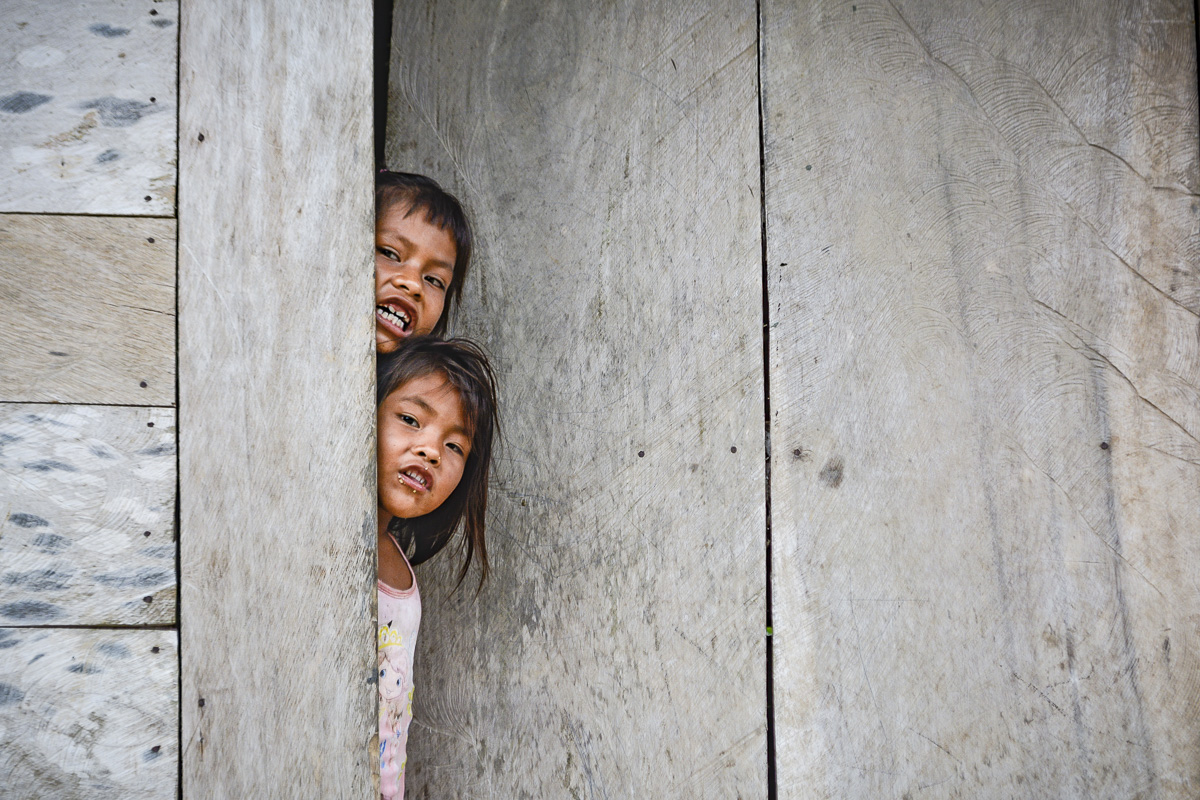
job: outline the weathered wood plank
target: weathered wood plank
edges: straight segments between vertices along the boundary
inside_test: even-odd
[[[455,558],[449,553],[417,571],[425,604],[417,669],[416,720],[409,741],[409,793],[429,797],[765,797],[766,789],[764,604],[765,566],[760,259],[754,3],[734,0],[701,6],[668,2],[550,4],[521,0],[501,7],[481,2],[401,3],[395,9],[388,154],[391,167],[426,172],[450,185],[472,209],[481,244],[459,329],[487,342],[500,369],[506,441],[488,519],[494,575],[477,600],[471,582],[449,600]]]
[[[176,580],[174,530],[176,477],[174,412],[170,409],[0,404],[0,625],[54,624],[58,625],[169,624],[175,621]]]
[[[175,204],[177,0],[100,0],[71,4],[18,0],[6,2],[0,28],[0,174],[0,211],[160,215],[173,214]]]
[[[371,12],[370,2],[258,3],[218,0],[190,6],[182,24],[180,255],[181,561],[181,639],[184,653],[183,776],[185,797],[372,797],[372,768],[379,760],[368,744],[377,727],[374,620],[375,477],[373,370]]]
[[[1200,559],[1200,355],[1195,334],[1200,310],[1197,117],[1192,3],[1075,4],[919,0],[789,3],[767,1],[763,21],[767,228],[771,302],[772,518],[779,797],[1194,797],[1200,780],[1200,593],[1194,575]]]
[[[174,631],[152,630],[137,631],[24,628],[0,628],[0,773],[3,777],[2,795],[13,800],[128,798],[176,798],[178,783],[178,655]]]
[[[6,321],[0,328],[0,400],[22,402],[100,403],[122,405],[173,405],[175,396],[175,224],[173,220],[52,216],[0,215],[0,316]]]

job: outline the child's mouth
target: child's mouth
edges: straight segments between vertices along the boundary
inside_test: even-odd
[[[377,306],[377,316],[385,322],[405,333],[409,332],[411,324],[411,319],[409,313],[402,309],[396,308],[390,305],[382,304]]]
[[[410,467],[400,472],[400,478],[405,484],[418,491],[428,491],[431,483],[430,477],[420,469]]]

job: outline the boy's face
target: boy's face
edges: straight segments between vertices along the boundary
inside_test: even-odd
[[[392,205],[381,214],[376,223],[376,341],[378,353],[393,352],[402,340],[410,336],[431,333],[443,313],[447,291],[453,277],[456,248],[452,235],[447,231],[430,223],[422,212],[408,214],[410,206],[401,203]]]
[[[406,519],[422,516],[438,509],[460,483],[470,447],[470,439],[465,429],[465,418],[459,394],[442,373],[434,373],[413,379],[403,384],[388,396],[378,408],[378,491],[380,507],[391,515]]]

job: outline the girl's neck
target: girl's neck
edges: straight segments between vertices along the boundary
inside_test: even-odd
[[[380,507],[378,511],[379,523],[377,543],[378,555],[378,579],[393,589],[406,590],[412,587],[413,583],[412,571],[396,543],[386,529],[394,516]]]

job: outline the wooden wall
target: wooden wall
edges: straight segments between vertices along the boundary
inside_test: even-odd
[[[731,0],[706,9],[681,3],[555,4],[518,0],[497,13],[490,2],[396,4],[387,153],[390,167],[434,174],[462,197],[472,212],[480,245],[463,312],[453,328],[482,340],[494,355],[502,388],[504,438],[488,517],[493,576],[476,599],[474,574],[452,599],[453,556],[418,569],[424,605],[407,789],[414,797],[761,797],[766,794],[764,461],[757,112],[754,3]]]
[[[180,231],[181,597],[183,795],[189,798],[292,797],[371,797],[378,749],[370,744],[377,727],[375,677],[375,446],[372,242],[371,9],[367,2],[246,3],[232,0],[197,4],[184,19],[181,35]]]
[[[767,4],[763,19],[768,267],[770,275],[775,651],[780,797],[1193,797],[1200,789],[1200,586],[1200,471],[1200,221],[1195,30],[1191,3],[873,2]]]
[[[491,521],[494,579],[476,600],[468,590],[446,600],[450,561],[418,570],[426,600],[408,784],[421,796],[766,796],[764,377],[769,372],[775,782],[779,797],[1189,797],[1198,790],[1200,593],[1192,574],[1200,560],[1200,406],[1198,165],[1195,27],[1191,3],[776,2],[736,3],[505,4],[502,11],[462,1],[396,4],[387,153],[391,168],[430,172],[470,206],[482,245],[457,330],[485,339],[500,367],[507,427]]]
[[[481,241],[458,330],[485,341],[502,376],[505,423],[490,520],[493,580],[451,595],[452,557],[419,569],[426,606],[408,784],[413,797],[766,797],[772,776],[779,797],[1193,797],[1199,782],[1200,589],[1194,579],[1200,521],[1200,275],[1195,17],[1187,2],[1084,4],[918,0],[721,3],[491,4],[459,0],[397,7],[387,156],[391,166],[433,173],[467,201]],[[371,446],[369,14],[365,4],[203,4],[96,0],[81,8],[17,2],[0,26],[0,502],[0,772],[12,797],[371,796],[374,729]],[[767,691],[766,612],[773,613],[773,717]],[[180,324],[177,451],[175,311]]]
[[[176,2],[100,0],[75,7],[19,2],[0,22],[0,218],[0,502],[0,795],[7,797],[365,797],[374,795],[374,430],[371,254],[371,16],[368,4],[186,4],[181,18]],[[179,311],[179,453],[176,432],[176,307]],[[176,216],[176,152],[181,162]]]
[[[0,26],[0,248],[0,536],[0,791],[5,797],[174,798],[178,790],[178,661],[176,621],[175,155],[177,3],[100,0],[83,6],[7,3]]]

